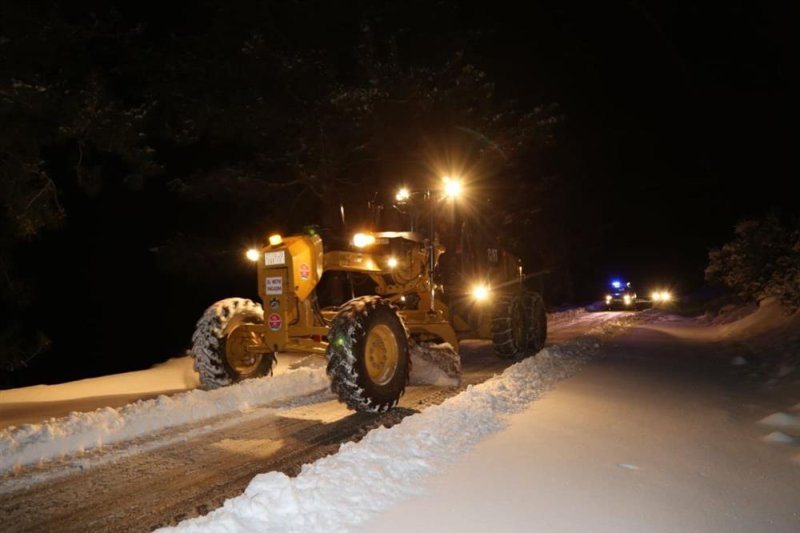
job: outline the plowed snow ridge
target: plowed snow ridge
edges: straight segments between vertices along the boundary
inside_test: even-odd
[[[337,453],[304,466],[298,477],[291,478],[278,471],[256,476],[241,496],[227,500],[222,507],[203,517],[185,521],[173,528],[165,528],[158,531],[250,531],[269,532],[342,531],[364,522],[375,513],[418,491],[420,478],[430,475],[477,444],[482,438],[505,427],[507,415],[520,411],[560,380],[575,373],[599,348],[598,338],[588,335],[543,350],[536,355],[509,367],[501,374],[418,414],[407,417],[394,427],[375,429],[359,442],[343,444]],[[626,319],[604,325],[591,333],[598,335],[624,326]]]
[[[310,395],[328,389],[329,381],[323,367],[313,368],[301,368],[265,379],[248,380],[235,385],[211,391],[193,390],[169,396],[163,395],[151,400],[140,400],[118,409],[107,407],[90,412],[74,412],[63,418],[53,418],[38,424],[25,424],[0,431],[0,476],[22,467],[99,449],[105,446],[131,440],[171,428],[204,421],[227,414],[248,412],[257,407]],[[579,310],[549,315],[548,321],[560,325],[580,322],[601,323],[604,318],[597,314],[589,314]],[[608,323],[618,323],[613,319]]]

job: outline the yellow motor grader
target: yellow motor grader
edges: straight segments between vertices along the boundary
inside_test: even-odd
[[[215,303],[203,315],[193,336],[193,355],[203,388],[212,389],[246,379],[270,374],[278,352],[318,353],[325,356],[332,389],[349,408],[361,411],[383,412],[396,405],[408,382],[411,364],[410,353],[411,343],[448,343],[457,353],[459,340],[466,338],[490,338],[499,357],[516,358],[534,354],[543,347],[547,332],[545,308],[540,294],[525,289],[523,269],[517,258],[497,248],[487,247],[469,255],[446,252],[435,237],[426,237],[413,231],[355,233],[346,245],[328,245],[314,229],[301,234],[289,236],[272,235],[263,247],[248,251],[248,258],[257,262],[258,291],[263,306],[246,299],[232,298]],[[481,276],[467,287],[461,266],[466,263]]]

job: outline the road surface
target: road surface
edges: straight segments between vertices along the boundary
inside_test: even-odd
[[[371,519],[354,531],[403,532],[407,531],[508,532],[527,531],[592,532],[800,532],[800,428],[783,426],[781,421],[795,420],[800,398],[797,379],[770,386],[750,379],[743,367],[730,363],[747,354],[747,348],[739,343],[720,344],[704,339],[679,337],[674,329],[637,324],[603,345],[592,362],[521,412],[512,416],[507,430],[492,435],[420,488],[424,494],[406,501]]]
[[[112,446],[90,454],[95,463],[106,461],[82,472],[60,471],[58,463],[23,469],[15,475],[15,480],[43,476],[47,481],[22,490],[0,493],[0,518],[6,531],[148,531],[206,513],[221,505],[227,499],[239,495],[257,473],[280,471],[290,475],[297,474],[302,465],[337,451],[341,443],[360,439],[372,428],[393,425],[409,415],[441,402],[465,389],[468,385],[480,383],[501,372],[514,362],[497,358],[488,341],[464,341],[461,346],[462,380],[460,387],[409,386],[397,409],[379,415],[350,412],[328,392],[294,401],[295,405],[275,410],[257,410],[251,415],[232,420],[225,418],[165,431],[124,445]],[[550,324],[548,344],[557,343],[582,334],[602,323],[616,318],[625,313],[593,313],[576,322],[567,320]],[[140,453],[117,453],[123,448],[141,449]]]

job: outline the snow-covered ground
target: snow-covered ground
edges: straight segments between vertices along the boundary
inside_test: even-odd
[[[545,349],[534,358],[529,358],[509,368],[502,374],[407,419],[389,429],[381,428],[371,431],[361,442],[344,444],[338,453],[306,466],[295,479],[276,472],[256,476],[242,496],[227,501],[223,507],[207,516],[185,522],[172,529],[178,531],[343,531],[363,523],[373,515],[410,496],[419,493],[420,481],[438,472],[490,434],[507,428],[507,415],[520,411],[558,381],[574,373],[598,347],[597,340],[587,336],[565,344]]]
[[[173,391],[195,389],[199,384],[197,375],[192,369],[192,361],[187,357],[171,359],[148,370],[129,372],[117,375],[86,379],[54,385],[39,385],[7,390],[0,390],[0,403],[37,403],[54,402],[99,397],[109,397],[122,394],[159,394]]]
[[[619,361],[637,363],[643,358],[615,345],[616,334],[633,320],[647,323],[641,330],[679,343],[710,342],[746,345],[753,358],[780,350],[785,366],[780,377],[800,384],[792,365],[800,318],[780,315],[769,301],[756,312],[732,322],[716,324],[649,311],[637,315],[572,311],[552,317],[549,324],[569,327],[581,321],[599,325],[591,333],[548,348],[512,366],[496,377],[390,427],[371,431],[361,442],[342,445],[338,453],[304,466],[296,478],[275,472],[257,475],[242,494],[205,516],[180,523],[175,531],[404,531],[416,528],[467,531],[522,531],[542,526],[546,530],[752,530],[784,530],[787,524],[800,526],[797,504],[787,514],[785,500],[800,504],[800,458],[760,494],[772,514],[774,529],[759,521],[763,516],[724,507],[744,502],[749,493],[739,485],[725,502],[716,501],[680,476],[696,476],[703,487],[739,481],[734,471],[717,477],[712,465],[703,463],[707,451],[698,452],[681,439],[697,439],[706,448],[726,447],[711,431],[665,416],[640,439],[659,451],[651,455],[629,446],[625,454],[608,453],[640,440],[632,420],[647,428],[658,415],[647,412],[648,388],[626,393],[624,378],[610,389],[598,385],[605,374],[585,372],[553,389],[556,382],[572,375],[594,355],[611,353],[611,371],[620,372]],[[0,471],[116,442],[185,422],[202,420],[324,390],[328,384],[322,367],[283,368],[269,381],[257,380],[210,392],[195,390],[137,402],[118,409],[110,408],[9,428],[0,432]],[[800,407],[799,398],[759,420],[759,427],[770,430],[757,445],[790,448],[800,441]],[[702,423],[734,439],[740,436],[719,417],[715,396],[702,396],[687,385],[680,409],[703,411]],[[168,379],[165,374],[148,385],[144,374],[133,380],[150,392],[193,387],[180,361],[170,362],[176,372]],[[660,371],[650,385],[665,391],[653,395],[659,409],[672,410],[673,392]],[[765,473],[759,462],[775,462],[769,457],[735,457],[743,470]],[[684,444],[688,451],[684,471],[669,464],[670,453]],[[85,387],[55,386],[62,400],[78,399]],[[20,389],[0,398],[0,406],[30,401]],[[609,400],[615,408],[633,409],[630,421],[609,416]],[[632,504],[599,505],[606,493],[631,499]],[[694,507],[684,515],[670,515],[668,504]],[[733,448],[734,453],[766,453],[750,444]],[[614,430],[624,426],[627,443],[614,441]],[[567,501],[574,492],[587,508],[576,508]],[[707,521],[701,520],[703,505],[715,515]],[[554,507],[551,512],[542,509],[541,500]],[[670,372],[671,356],[661,358]],[[737,368],[736,356],[730,358],[729,368]],[[657,465],[664,472],[650,478]],[[41,399],[48,390],[35,389]],[[676,430],[664,433],[664,423]],[[655,506],[650,498],[664,498]],[[601,409],[590,417],[588,409]],[[571,424],[575,416],[584,424]],[[688,492],[676,494],[675,486]],[[573,466],[564,468],[565,457]]]
[[[89,379],[56,385],[43,385],[0,391],[0,420],[7,428],[0,430],[0,475],[24,466],[83,453],[174,427],[195,423],[234,413],[241,415],[254,409],[328,390],[329,382],[324,369],[324,358],[312,356],[294,356],[283,354],[270,378],[246,381],[236,385],[211,391],[197,390],[198,378],[190,357],[176,358],[148,370]],[[412,375],[412,384],[454,385],[452,377],[433,367],[420,357],[415,357],[417,369]],[[567,312],[562,316],[553,317],[556,324],[574,324],[583,321],[600,324],[616,315],[599,317],[580,312]],[[134,398],[138,396],[153,398],[126,402],[120,407],[112,407],[114,398]],[[45,413],[53,412],[54,406],[56,412],[67,410],[68,415],[45,417]],[[17,418],[23,418],[27,423],[13,424]],[[95,409],[82,409],[88,405],[102,405]]]
[[[737,355],[731,360],[731,364],[746,366],[753,376],[775,383],[800,368],[800,311],[788,317],[775,298],[767,298],[757,306],[727,306],[715,315],[705,315],[695,320],[670,314],[657,313],[643,317],[648,323],[646,327],[665,332],[682,339],[718,342],[735,342],[744,349],[743,354]]]
[[[779,479],[745,487],[738,483],[739,468],[754,468],[754,460],[736,454],[753,452],[752,442],[732,446],[733,466],[724,452],[718,464],[685,440],[699,431],[693,418],[672,414],[682,423],[675,431],[642,438],[657,449],[652,453],[615,442],[614,430],[599,436],[570,424],[570,412],[559,411],[554,423],[561,433],[541,436],[549,428],[536,419],[541,416],[534,401],[559,380],[570,375],[608,339],[609,329],[603,335],[582,337],[548,349],[507,369],[503,374],[389,428],[373,431],[359,443],[343,445],[338,453],[306,466],[295,479],[276,472],[256,476],[243,494],[207,516],[183,522],[172,531],[404,531],[422,529],[442,531],[476,531],[571,530],[689,530],[746,530],[800,530],[800,515],[792,502],[800,503],[800,469],[790,470]],[[796,318],[777,317],[769,304],[756,314],[708,333],[716,340],[737,341],[773,331],[780,337],[793,330]],[[711,406],[694,406],[713,430],[693,436],[702,442],[700,448],[717,445],[714,430],[731,431],[732,438],[738,437]],[[638,417],[668,418],[659,412],[647,413],[649,402],[639,389],[633,396],[623,397]],[[778,413],[760,422],[799,430],[800,416],[794,413]],[[662,409],[670,407],[672,384],[657,378],[667,392],[655,393]],[[637,422],[618,432],[635,444]],[[593,423],[599,434],[614,417],[599,416]],[[681,320],[682,334],[697,334],[690,320]],[[663,315],[653,311],[642,316],[656,324]],[[728,481],[734,485],[716,493],[716,484]],[[601,403],[584,395],[585,408]],[[688,401],[714,400],[713,392]],[[753,497],[756,509],[735,508],[749,503]],[[787,442],[779,435],[766,442]],[[543,464],[537,453],[551,455]],[[572,456],[572,465],[559,462]],[[671,463],[687,463],[677,470]]]
[[[162,395],[155,399],[135,402],[119,409],[107,407],[86,413],[75,412],[63,418],[49,420],[39,424],[26,424],[0,431],[0,474],[19,467],[129,440],[169,428],[198,422],[233,413],[246,413],[254,407],[326,390],[329,384],[324,368],[297,369],[268,380],[248,380],[233,387],[208,391],[197,390],[173,396]]]

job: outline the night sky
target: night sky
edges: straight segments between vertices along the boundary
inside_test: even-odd
[[[317,211],[296,209],[272,190],[269,202],[255,203],[252,190],[235,191],[219,177],[273,140],[304,127],[264,115],[264,142],[244,131],[237,138],[236,99],[249,99],[246,91],[281,85],[277,66],[255,79],[245,63],[224,61],[258,33],[269,46],[325,58],[319,63],[346,82],[358,76],[354,53],[366,23],[377,36],[393,34],[402,62],[442,63],[460,52],[495,84],[496,95],[522,110],[553,105],[559,118],[552,147],[515,180],[536,183],[551,178],[560,192],[529,200],[542,209],[541,222],[557,228],[569,265],[540,263],[534,268],[553,268],[550,306],[599,300],[609,277],[624,277],[645,293],[656,284],[668,285],[685,294],[701,289],[708,250],[731,239],[736,221],[772,211],[797,215],[791,181],[798,175],[791,145],[797,137],[789,79],[797,64],[788,44],[793,31],[788,3],[744,2],[566,2],[244,2],[228,8],[224,2],[174,2],[156,7],[134,3],[78,2],[65,10],[50,2],[34,2],[0,19],[19,23],[0,30],[1,88],[39,77],[83,84],[92,75],[102,80],[118,100],[132,106],[152,97],[151,145],[161,169],[132,189],[128,178],[115,180],[113,168],[133,165],[103,155],[103,186],[87,194],[72,174],[75,138],[36,141],[38,122],[29,129],[60,192],[67,222],[26,239],[3,239],[5,268],[31,286],[32,300],[25,306],[5,295],[4,312],[15,313],[30,332],[36,323],[52,341],[49,351],[15,374],[13,383],[48,382],[145,367],[182,352],[188,345],[194,323],[207,304],[227,296],[257,297],[250,265],[241,262],[241,250],[271,229],[296,230],[300,219],[312,219]],[[187,71],[198,94],[211,94],[193,118],[210,124],[205,133],[182,145],[165,126],[182,107]],[[61,23],[91,35],[73,50],[43,40],[39,51],[35,39],[53,39]],[[177,197],[177,181],[223,189],[227,197]],[[24,115],[9,96],[2,104],[7,125]],[[275,208],[294,212],[293,223],[270,216]],[[278,89],[257,96],[260,101],[279,97]],[[563,268],[570,268],[571,287],[565,289]],[[278,163],[271,168],[277,176],[285,173]],[[311,75],[305,85],[311,89],[318,81]],[[184,252],[167,254],[179,242]],[[217,96],[235,94],[223,104]]]
[[[566,117],[565,144],[578,170],[573,207],[591,213],[585,222],[606,227],[605,237],[588,251],[581,269],[586,278],[599,283],[603,276],[622,275],[641,287],[653,283],[675,283],[687,290],[699,287],[709,248],[730,240],[733,224],[742,217],[762,214],[769,209],[797,213],[795,198],[789,191],[797,171],[791,148],[794,119],[787,80],[790,70],[788,16],[782,7],[746,2],[624,2],[591,4],[560,2],[501,15],[496,50],[507,86],[517,95],[542,94],[562,104]]]

